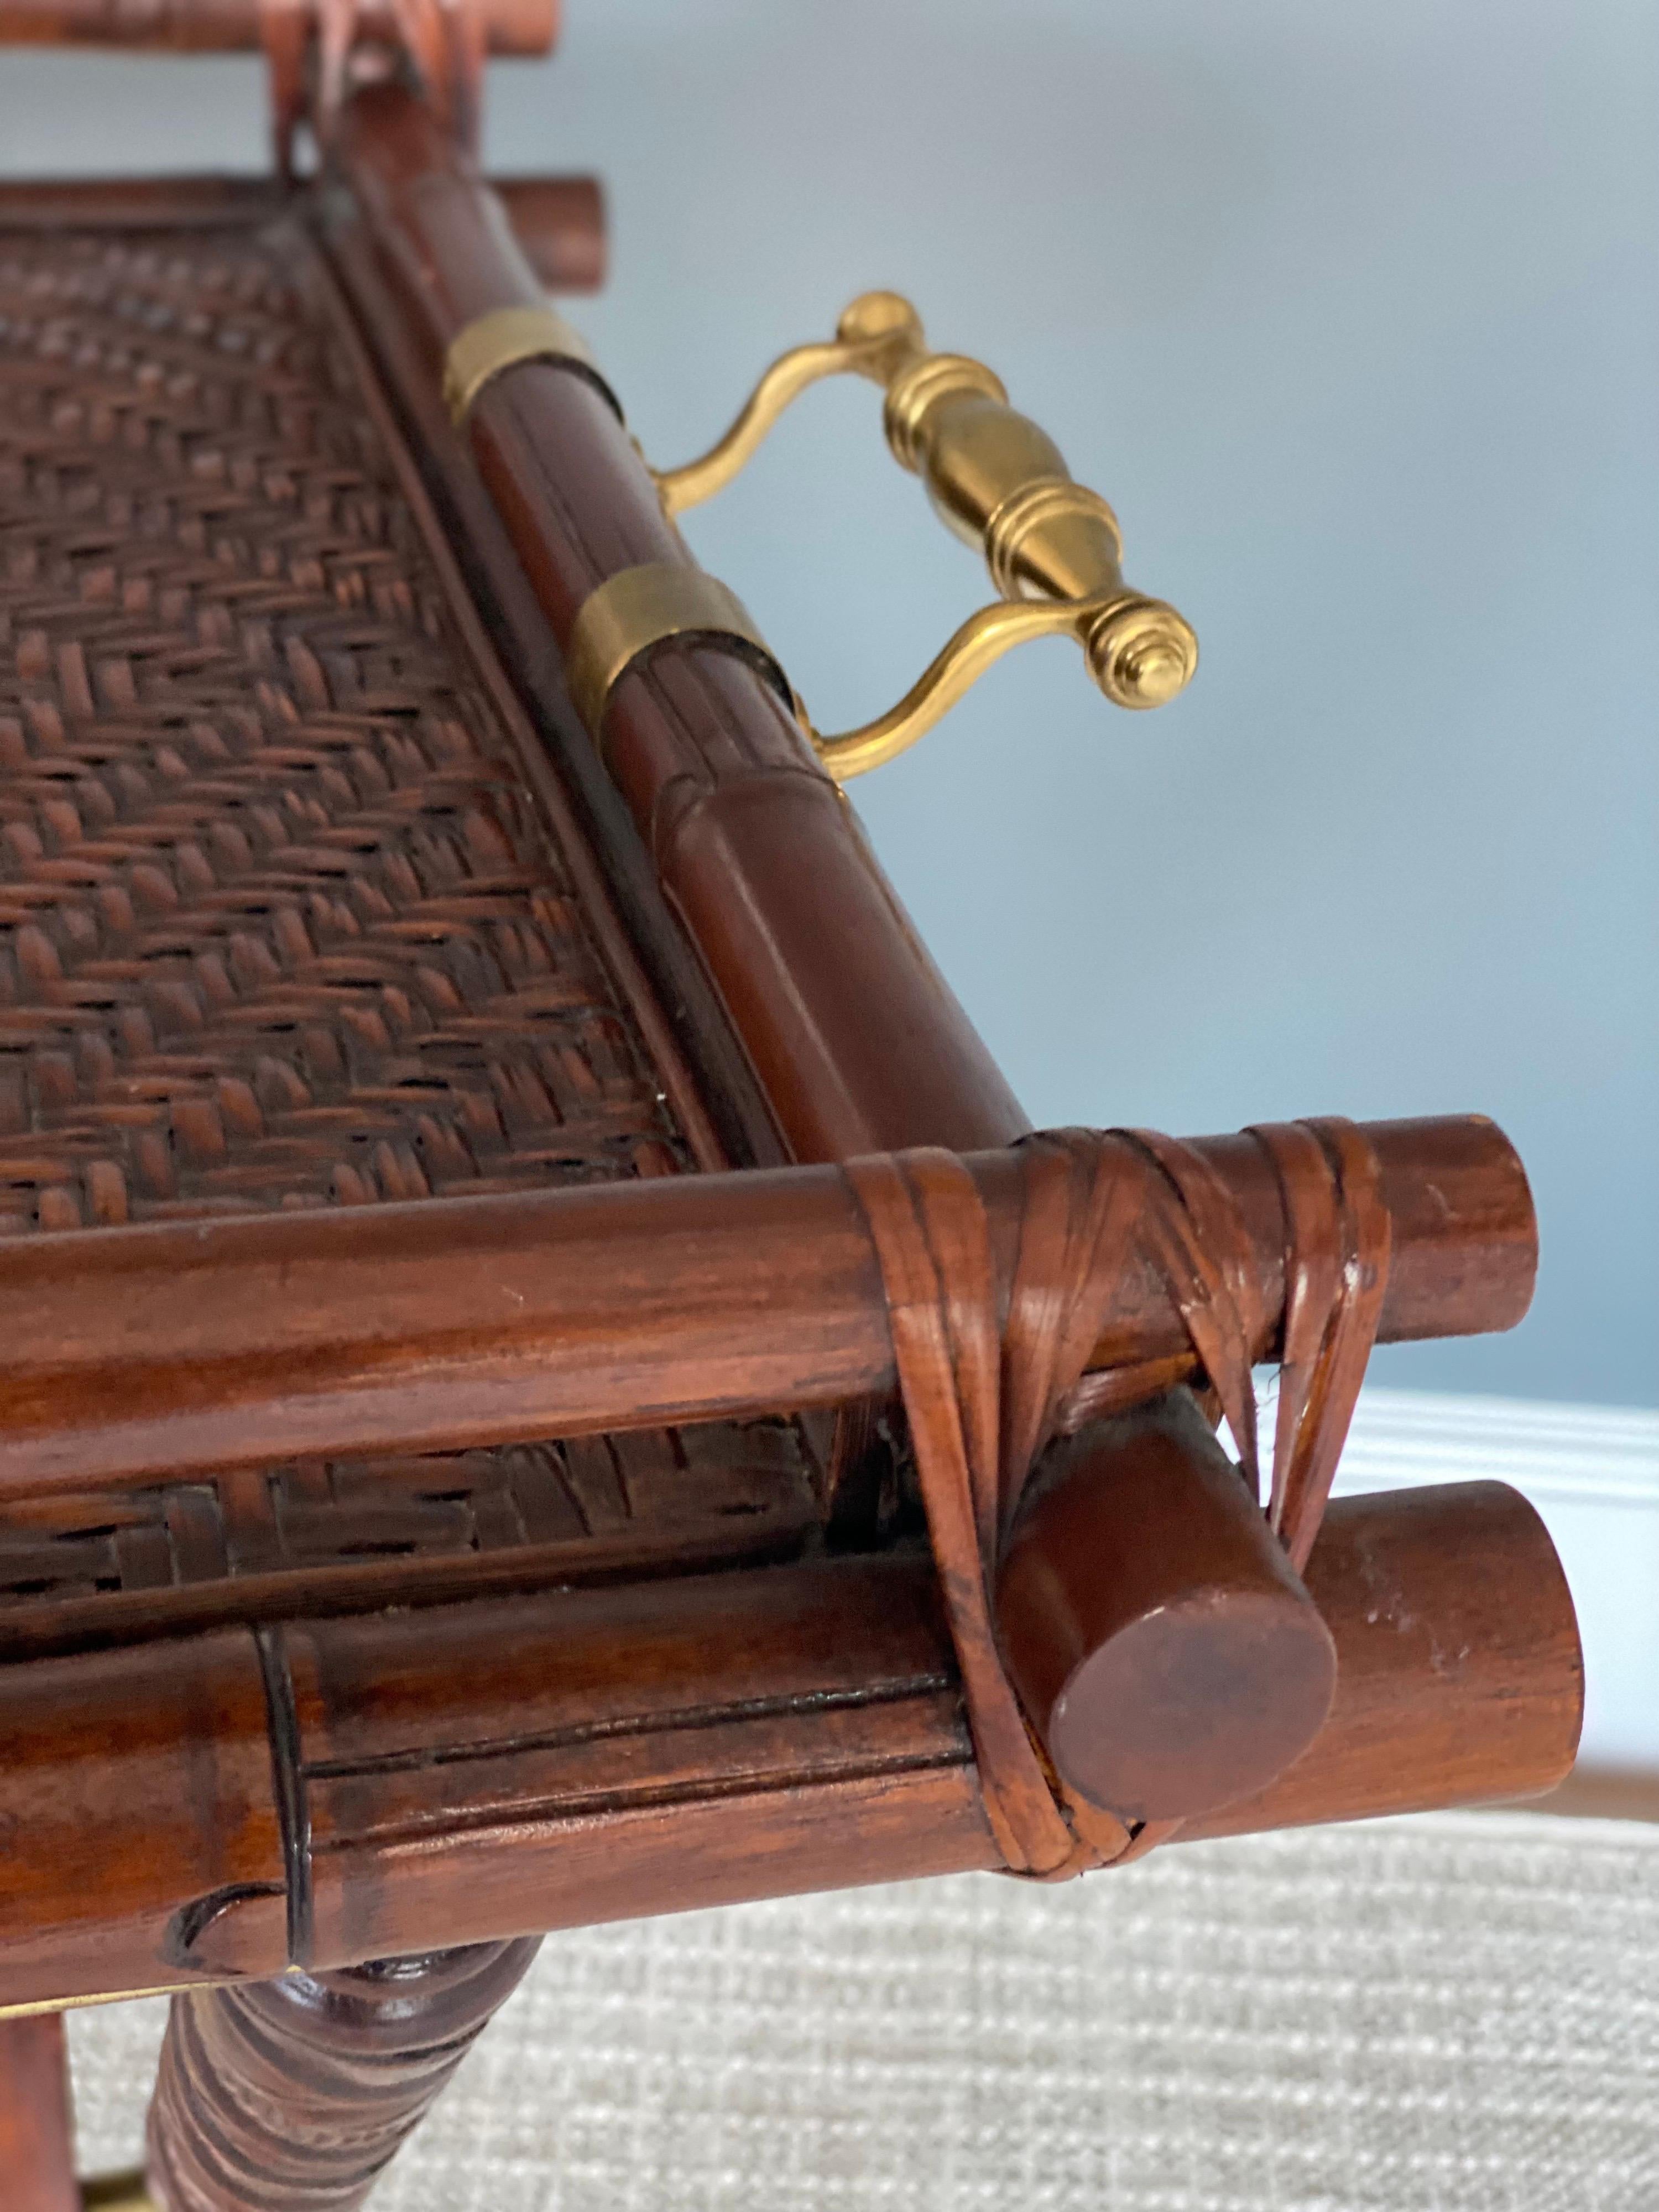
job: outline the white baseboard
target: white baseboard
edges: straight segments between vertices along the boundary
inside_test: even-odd
[[[1587,1703],[1583,1756],[1587,1762],[1615,1768],[1659,1770],[1659,1413],[1379,1389],[1363,1393],[1337,1480],[1338,1494],[1491,1478],[1513,1484],[1539,1509],[1560,1553],[1577,1607],[1586,1655]]]
[[[1546,1502],[1631,1507],[1659,1513],[1659,1411],[1601,1407],[1376,1388],[1364,1390],[1352,1427],[1336,1487],[1342,1492],[1487,1478],[1510,1482],[1541,1507]]]

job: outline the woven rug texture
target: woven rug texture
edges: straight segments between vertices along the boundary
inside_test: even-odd
[[[1659,1827],[1516,1814],[1449,1814],[1173,1848],[1133,1870],[1050,1888],[986,1875],[845,1893],[557,1935],[376,2191],[373,2212],[1656,2212],[1659,2203]],[[134,2162],[166,2005],[154,2001],[78,2015],[71,2027],[83,2173]]]

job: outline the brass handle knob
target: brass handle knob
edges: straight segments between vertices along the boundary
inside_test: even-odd
[[[1129,589],[1121,575],[1121,532],[1107,501],[1073,479],[1056,446],[1037,425],[1010,407],[1003,384],[988,367],[967,356],[930,351],[915,307],[896,293],[863,295],[844,312],[832,342],[804,345],[781,356],[763,374],[731,428],[705,455],[677,469],[653,472],[667,515],[676,516],[721,490],[744,466],[786,408],[810,385],[835,374],[859,374],[884,388],[884,432],[896,459],[921,478],[935,510],[955,534],[982,551],[1000,599],[969,617],[898,705],[874,722],[836,736],[809,732],[824,765],[842,781],[904,751],[1005,652],[1028,639],[1064,633],[1078,639],[1097,686],[1118,705],[1141,709],[1162,705],[1187,686],[1198,662],[1197,638],[1175,608]]]

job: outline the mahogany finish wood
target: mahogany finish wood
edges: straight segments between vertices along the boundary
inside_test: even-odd
[[[290,1873],[281,1808],[273,1790],[272,1712],[258,1633],[232,1627],[183,1641],[42,1660],[0,1668],[0,1717],[7,1845],[0,2005],[150,1989],[225,1970],[197,1964],[224,1950],[214,1917],[234,1905],[236,1940],[232,1972],[280,1973],[291,1959],[287,1899]]]
[[[453,578],[447,548],[415,528],[345,326],[287,196],[268,184],[193,179],[0,190],[6,342],[0,356],[9,565],[0,696],[6,823],[0,941],[7,1047],[0,1078],[1,1220],[10,1235],[95,1221],[419,1193],[713,1164],[725,1158],[640,969],[636,944],[670,926],[638,897],[628,932]],[[815,1505],[802,1469],[713,1430],[684,1454],[671,1435],[351,1468],[297,1465],[138,1493],[9,1501],[0,1536],[0,1583],[14,1656],[304,1608],[671,1568],[798,1546]],[[202,1750],[146,1773],[161,1804],[200,1808]],[[232,1883],[247,1926],[264,1905],[275,1969],[289,1954],[282,1893]],[[97,360],[93,422],[85,362]]]
[[[148,0],[139,8],[125,0],[0,0],[0,45],[80,45],[191,52],[258,50],[261,46],[264,0]],[[495,56],[538,56],[549,51],[558,24],[558,0],[476,0],[483,21],[487,51]],[[361,35],[397,48],[401,43],[394,9],[373,0],[358,0]]]
[[[272,178],[187,174],[165,177],[100,177],[86,179],[0,179],[0,229],[63,237],[68,232],[88,229],[120,234],[145,230],[228,231],[268,224],[279,216],[290,197],[286,187]]]
[[[861,982],[849,1006],[836,997],[846,983],[844,947],[872,942],[870,921],[849,915],[846,930],[823,931],[824,914],[841,915],[834,896],[802,913],[801,883],[817,897],[828,870],[793,871],[799,836],[763,835],[747,856],[723,848],[717,786],[787,773],[789,782],[765,793],[767,805],[811,807],[811,769],[792,730],[775,755],[750,738],[733,763],[734,701],[723,693],[717,719],[676,703],[678,729],[653,751],[648,729],[641,775],[631,783],[627,770],[632,678],[617,701],[604,751],[656,857],[665,883],[731,1006],[799,1157],[847,1151],[898,1126],[916,1090],[915,1060],[932,1064],[933,1038],[897,1061],[905,1082],[893,1083],[892,1065],[851,1066],[844,1043],[830,1072],[813,1062],[816,1037],[801,1034],[800,1001],[805,997],[809,1026],[869,1032],[871,1000]],[[674,556],[678,540],[662,526],[650,488],[617,436],[602,396],[566,370],[532,366],[501,380],[474,414],[472,449],[556,636],[566,633],[574,609],[599,576],[634,560]],[[378,172],[385,202],[370,204],[380,267],[369,266],[346,225],[342,265],[406,406],[417,416],[445,342],[470,315],[524,297],[508,270],[504,290],[477,289],[477,272],[489,266],[489,214],[460,187],[452,208],[433,187],[428,158],[416,150],[409,167],[422,173],[419,208],[400,201],[394,162]],[[731,939],[748,927],[757,901],[775,947],[787,945],[785,986],[756,1015],[754,946]],[[746,666],[703,649],[707,681],[744,691],[752,709],[743,727],[778,726],[777,709]],[[679,843],[683,797],[704,793],[684,814],[708,847],[706,873],[676,867],[690,849],[690,830]],[[384,156],[391,135],[392,103],[381,102],[357,148]],[[382,285],[388,271],[406,312],[403,343],[387,358],[386,331],[397,324]],[[605,517],[573,551],[569,541],[587,524],[586,482],[599,473]],[[636,675],[641,684],[659,668],[672,684],[675,662],[694,663],[698,648],[665,648]],[[828,1135],[821,1121],[836,1080],[852,1081],[857,1095]],[[684,732],[719,729],[719,742],[687,750]],[[743,805],[755,815],[763,794],[747,787]],[[596,544],[606,552],[584,564],[580,554]],[[361,203],[365,187],[361,163],[353,172]],[[463,233],[473,234],[458,248],[447,226]]]
[[[930,1560],[914,1553],[296,1622],[0,1667],[0,1814],[9,1843],[0,1951],[0,2005],[356,1962],[776,1891],[932,1871],[975,1838],[968,1863],[992,1863]]]
[[[379,432],[472,648],[526,734],[523,772],[544,807],[578,823],[607,905],[617,910],[671,1037],[675,1056],[696,1073],[704,1113],[717,1129],[726,1163],[736,1166],[777,1164],[790,1157],[769,1100],[696,950],[667,907],[653,863],[628,810],[568,703],[560,649],[468,450],[455,433],[428,358],[381,270],[355,204],[346,192],[324,191],[311,204],[335,269],[346,278],[350,300],[328,288],[324,301],[336,340],[356,363],[364,406]]]
[[[425,1449],[837,1403],[892,1389],[894,1369],[884,1298],[867,1225],[840,1171],[824,1167],[584,1188],[429,1205],[246,1217],[32,1240],[9,1255],[0,1295],[0,1490],[115,1484],[314,1454]],[[1536,1242],[1528,1192],[1513,1150],[1492,1122],[1468,1118],[1369,1125],[1394,1225],[1394,1259],[1380,1333],[1385,1340],[1510,1326],[1529,1299]],[[1125,1272],[1097,1356],[1113,1367],[1191,1359],[1185,1330],[1164,1278],[1150,1263]],[[1248,1138],[1197,1142],[1238,1199],[1270,1300],[1283,1299],[1284,1200],[1269,1161]],[[1011,1269],[1022,1200],[1017,1153],[972,1156],[1001,1266]]]
[[[20,1847],[0,1948],[0,1993],[51,1994],[307,1966],[304,1979],[180,2002],[153,2125],[155,2171],[179,2212],[353,2203],[534,1948],[514,1940],[549,1925],[994,1862],[931,1562],[910,1553],[757,1568],[686,1540],[678,1566],[728,1562],[727,1572],[582,1589],[546,1586],[579,1569],[549,1554],[514,1563],[520,1597],[443,1605],[448,1568],[270,1586],[245,1623],[234,1583],[112,1613],[100,1595],[0,1666],[0,1816]],[[647,1191],[595,1192],[596,1212],[520,1199],[69,1237],[23,1251],[1,1285],[0,1482],[37,1489],[251,1471],[300,1453],[459,1445],[744,1409],[839,1405],[891,1389],[891,1353],[867,1239],[836,1176],[682,1184],[665,1211]],[[702,1102],[665,1078],[692,1153],[718,1157],[699,1110],[740,1133],[727,1158],[767,1158],[767,1112],[804,1162],[923,1141],[984,1149],[1022,1133],[1025,1119],[921,948],[841,800],[757,672],[720,648],[667,646],[625,680],[606,732],[605,760],[714,991],[709,994],[656,923],[624,836],[606,828],[610,886],[566,850],[603,939],[614,888],[694,1066],[720,1066],[729,1022],[768,1095],[758,1115],[734,1057]],[[465,451],[434,414],[441,349],[470,315],[540,298],[539,277],[501,210],[410,95],[384,87],[356,101],[342,144],[349,195],[328,202],[331,251],[475,586],[509,539],[535,597],[497,565],[483,599],[520,672],[543,653],[538,731],[557,720],[556,647],[591,586],[634,561],[688,558],[598,386],[544,363],[515,371],[483,395]],[[1337,1509],[1308,1577],[1355,1682],[1297,1765],[1250,1802],[1262,1823],[1365,1810],[1385,1745],[1394,1795],[1516,1795],[1556,1776],[1578,1711],[1571,1609],[1542,1532],[1502,1492],[1474,1514],[1517,1632],[1502,1641],[1481,1610],[1494,1589],[1436,1587],[1435,1641],[1414,1641],[1425,1546],[1468,1551],[1468,1502],[1449,1492],[1431,1516],[1395,1510],[1374,1530]],[[1536,1253],[1524,1178],[1489,1123],[1377,1129],[1396,1249],[1384,1335],[1504,1325],[1525,1308]],[[1085,1395],[1185,1374],[1186,1335],[1152,1268],[1127,1279]],[[462,635],[509,724],[515,714],[369,374],[358,397],[402,475]],[[1285,1225],[1276,1188],[1249,1139],[1206,1147],[1242,1202],[1264,1281],[1282,1285]],[[1006,1284],[1018,1225],[1013,1160],[976,1160]],[[1103,1505],[1085,1431],[1052,1461],[1048,1498]],[[1232,1501],[1218,1494],[1180,1533],[1186,1592]],[[483,1958],[355,1971],[359,1960],[433,1944],[494,1946]],[[603,775],[567,731],[560,758],[604,824]],[[543,191],[542,212],[590,251],[588,213]],[[235,7],[195,9],[187,42],[214,42]],[[94,703],[60,654],[57,676],[71,720]],[[565,802],[532,749],[526,766],[550,817]],[[55,15],[107,31],[106,8],[70,4]],[[0,30],[54,11],[0,0]],[[230,190],[225,224],[264,218]],[[395,1589],[406,1610],[362,1613]]]
[[[996,1620],[1010,1676],[1059,1776],[1089,1800],[1134,1821],[1182,1819],[1261,1790],[1309,1747],[1326,1720],[1335,1686],[1337,1653],[1329,1632],[1276,1537],[1187,1389],[1057,1442],[1039,1474],[1000,1569]]]
[[[676,1059],[696,1073],[703,1113],[716,1130],[726,1164],[775,1165],[790,1156],[745,1050],[696,949],[668,908],[651,858],[627,809],[568,704],[560,650],[496,511],[450,420],[439,383],[381,272],[354,203],[345,192],[323,191],[311,204],[336,269],[349,277],[349,300],[325,286],[323,302],[335,340],[356,364],[363,405],[380,437],[473,653],[525,737],[522,772],[541,805],[559,820],[577,823],[604,904],[618,915],[636,965],[647,979]]]
[[[0,1929],[0,2004],[280,1971],[291,1961],[319,1973],[362,1960],[748,1899],[995,1865],[931,1559],[908,1552],[242,1631],[0,1668],[0,1818],[9,1838],[7,1911]],[[1306,1578],[1338,1647],[1339,1688],[1328,1720],[1303,1758],[1261,1793],[1188,1824],[1189,1837],[1541,1793],[1571,1768],[1582,1713],[1582,1673],[1565,1583],[1536,1512],[1503,1486],[1474,1484],[1334,1504]]]
[[[1340,1499],[1332,1503],[1306,1572],[1307,1586],[1335,1638],[1340,1658],[1336,1693],[1328,1721],[1306,1754],[1264,1790],[1194,1820],[1181,1832],[1189,1838],[1316,1823],[1334,1817],[1368,1817],[1538,1796],[1557,1786],[1571,1768],[1583,1723],[1584,1675],[1572,1601],[1561,1565],[1539,1515],[1505,1484],[1480,1481]],[[1525,1776],[1510,1792],[1497,1785],[1500,1771]],[[1409,1719],[1398,1700],[1405,1680],[1413,1681]]]
[[[237,225],[268,224],[294,204],[291,190],[272,178],[187,176],[0,181],[0,228],[59,233],[72,227],[126,233],[163,228],[220,230]],[[542,284],[551,293],[583,294],[598,290],[605,282],[607,256],[606,220],[602,185],[592,176],[516,174],[491,179],[493,189],[507,210],[515,237]]]
[[[61,2014],[0,2021],[0,2189],[7,2212],[81,2212],[81,2196],[75,2175],[67,2048]]]
[[[737,1027],[795,1158],[821,1160],[921,1142],[967,1150],[1009,1140],[1030,1126],[882,876],[848,807],[763,674],[726,651],[670,641],[619,686],[608,724],[606,757],[677,908]],[[471,415],[472,452],[557,641],[562,647],[580,603],[610,574],[642,562],[690,560],[611,404],[585,375],[533,362],[493,381]],[[417,101],[387,86],[361,94],[343,116],[337,152],[385,274],[403,308],[416,362],[435,390],[447,344],[476,316],[540,301],[541,289],[495,203]],[[342,276],[353,287],[356,266],[341,256]]]
[[[564,294],[597,291],[605,281],[608,241],[603,190],[597,179],[588,176],[544,176],[524,174],[493,178],[491,186],[507,210],[514,236],[537,276],[548,291]]]
[[[351,2212],[367,2198],[379,2174],[444,2087],[482,2028],[526,1972],[540,1945],[533,1939],[395,1960],[320,1977],[296,1974],[243,1989],[195,1993],[173,2000],[148,2130],[150,2187],[173,2212]]]

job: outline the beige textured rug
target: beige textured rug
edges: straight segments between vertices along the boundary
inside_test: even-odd
[[[1134,1871],[1048,1889],[983,1876],[787,1901],[556,1936],[376,2195],[375,2212],[1659,2212],[1659,1827],[1468,1814],[1171,1849]],[[142,2004],[79,2017],[72,2027],[84,2172],[133,2161],[163,2008]]]

